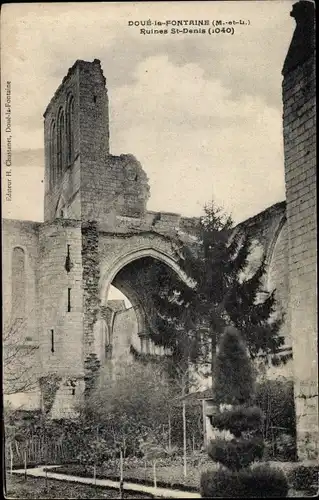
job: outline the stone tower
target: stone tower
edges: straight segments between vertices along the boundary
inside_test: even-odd
[[[146,175],[138,161],[131,155],[124,154],[117,157],[110,154],[109,147],[109,126],[108,97],[105,78],[99,60],[96,59],[92,62],[78,60],[69,70],[50,102],[44,114],[45,162],[45,186],[44,217],[46,222],[59,218],[82,220],[104,220],[111,214],[139,217],[145,210],[149,194],[148,181]]]
[[[68,72],[52,98],[44,114],[45,162],[45,220],[51,220],[55,218],[66,218],[81,219],[83,210],[81,200],[91,186],[88,180],[88,176],[96,175],[109,154],[109,132],[108,99],[104,77],[98,60],[94,60],[92,63],[78,60]]]
[[[115,232],[123,217],[135,220],[144,217],[149,193],[148,179],[140,164],[133,155],[125,154],[118,156],[111,155],[109,149],[109,127],[108,98],[105,80],[99,60],[91,62],[79,60],[71,67],[51,100],[44,114],[45,167],[44,223],[38,229],[39,247],[38,281],[39,309],[39,356],[42,376],[40,380],[43,401],[47,400],[48,382],[53,376],[57,376],[56,395],[52,411],[54,415],[66,409],[71,411],[70,386],[72,381],[72,394],[83,393],[85,376],[94,368],[97,357],[95,345],[95,332],[100,310],[99,282],[100,278],[99,225],[110,226]]]
[[[294,4],[291,15],[296,21],[295,31],[283,67],[283,114],[285,169],[289,255],[289,314],[288,318],[293,344],[295,400],[297,421],[297,438],[299,458],[315,458],[318,454],[318,372],[317,349],[317,269],[316,176],[316,126],[315,121],[316,109],[315,66],[315,5],[309,1],[300,1]]]

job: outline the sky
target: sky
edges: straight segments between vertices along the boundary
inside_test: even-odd
[[[2,195],[3,217],[43,221],[43,186],[44,164],[43,141],[43,113],[54,92],[76,59],[89,60],[100,59],[106,79],[110,104],[110,145],[112,154],[133,153],[141,163],[149,178],[151,193],[148,210],[173,212],[188,216],[200,216],[204,204],[212,199],[239,222],[285,198],[282,123],[281,71],[296,23],[290,14],[293,3],[289,0],[260,1],[81,3],[8,4],[3,6],[1,23],[2,93],[7,80],[11,82],[12,128],[12,200],[6,202]],[[141,34],[139,30],[150,26],[128,26],[131,21],[218,20],[231,21],[240,19],[250,24],[235,25],[235,34],[171,34],[169,25],[167,34]]]

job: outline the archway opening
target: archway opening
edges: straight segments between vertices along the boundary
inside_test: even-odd
[[[113,301],[120,301],[124,302],[125,308],[128,309],[132,307],[132,305],[128,297],[124,294],[118,289],[113,285],[111,285],[109,290],[108,297],[108,302]]]
[[[155,345],[150,336],[150,325],[154,311],[154,305],[152,301],[153,294],[164,287],[167,282],[167,276],[177,273],[169,267],[166,263],[150,256],[144,256],[125,264],[115,275],[108,288],[107,297],[102,298],[104,317],[108,324],[108,341],[110,354],[106,358],[119,365],[138,358],[142,355],[148,355],[156,357],[169,354],[169,350],[160,345]]]

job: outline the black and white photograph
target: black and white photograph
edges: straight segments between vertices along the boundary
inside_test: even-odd
[[[319,493],[318,339],[317,288],[315,3],[311,0],[60,2],[3,3],[1,13],[2,354],[3,461],[2,476],[5,499],[88,499],[313,497]]]

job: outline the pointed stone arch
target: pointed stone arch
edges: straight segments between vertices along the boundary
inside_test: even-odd
[[[168,254],[154,248],[145,246],[141,248],[128,252],[117,257],[109,264],[104,272],[102,266],[102,274],[100,284],[100,294],[101,304],[105,304],[110,286],[118,272],[127,265],[135,261],[145,257],[149,257],[162,262],[172,269],[180,278],[190,286],[194,286],[192,282],[183,271],[173,258]]]

